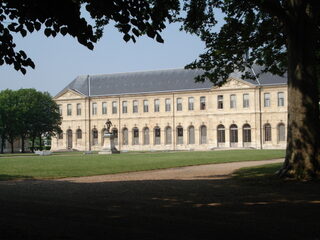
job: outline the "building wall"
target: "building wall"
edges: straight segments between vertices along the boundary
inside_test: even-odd
[[[216,87],[209,90],[183,91],[179,92],[113,96],[89,97],[83,96],[70,90],[55,98],[56,102],[62,107],[62,126],[63,134],[62,139],[57,138],[52,140],[52,151],[63,150],[70,148],[80,150],[100,150],[103,145],[103,132],[106,120],[110,119],[113,124],[112,128],[118,129],[118,143],[117,148],[122,151],[131,150],[137,151],[154,150],[208,150],[218,148],[240,148],[244,147],[261,148],[285,148],[286,144],[285,138],[278,142],[278,125],[282,123],[287,127],[287,85],[266,86],[258,87],[237,79],[231,79],[221,87]],[[243,127],[247,123],[251,128],[251,142],[243,144]],[[218,132],[217,128],[221,123],[225,128],[225,144],[218,144],[217,139]],[[238,143],[230,143],[230,128],[234,123],[237,127]],[[172,144],[165,144],[165,129],[169,125],[172,129]],[[195,144],[189,144],[188,133],[189,126],[194,126],[195,132]],[[207,131],[206,143],[200,144],[200,126],[206,126]],[[143,144],[143,128],[149,128],[149,134],[150,144]],[[178,144],[177,129],[178,125],[183,128],[183,144]],[[139,144],[133,144],[133,128],[139,128]],[[265,124],[271,124],[271,139],[266,139],[264,128]],[[160,127],[160,144],[155,144],[154,129]],[[284,92],[284,106],[278,106],[278,92]],[[122,132],[124,128],[128,128],[128,144],[124,145]],[[264,93],[270,93],[270,106],[264,107]],[[243,108],[243,94],[249,94],[249,107]],[[194,97],[194,110],[188,110],[188,97]],[[160,112],[154,112],[154,102],[157,98],[160,102]],[[171,99],[171,111],[165,111],[165,99]],[[218,95],[223,95],[223,109],[218,109]],[[204,110],[200,110],[200,97],[205,97],[206,106]],[[232,109],[230,102],[230,95],[235,95],[236,104]],[[182,111],[177,110],[177,98],[182,99]],[[148,112],[143,111],[143,100],[148,100]],[[122,112],[122,101],[127,101],[127,113]],[[133,101],[138,101],[138,111],[133,114]],[[102,102],[107,103],[107,114],[102,114]],[[98,138],[95,144],[93,138],[93,129],[98,130]],[[112,102],[117,102],[117,113],[112,113]],[[72,114],[67,116],[67,104],[72,105]],[[81,115],[77,115],[76,104],[81,104]],[[80,128],[82,132],[82,138],[78,140],[76,132]],[[97,114],[92,113],[93,103],[97,104]]]

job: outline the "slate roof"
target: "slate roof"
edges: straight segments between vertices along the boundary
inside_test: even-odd
[[[203,83],[194,81],[195,77],[202,74],[203,70],[177,69],[171,69],[167,70],[160,70],[136,72],[95,75],[79,76],[75,79],[67,86],[63,90],[56,95],[58,96],[69,88],[86,96],[107,96],[127,94],[134,94],[167,92],[171,92],[191,90],[209,90],[213,85],[210,81],[206,81]],[[268,73],[259,75],[259,78],[261,85],[265,85],[286,84],[286,77],[279,77]],[[236,73],[229,75],[241,79],[241,73]],[[256,81],[249,79],[244,80],[256,85],[258,84]]]

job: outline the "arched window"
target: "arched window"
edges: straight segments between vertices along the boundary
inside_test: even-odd
[[[272,137],[271,139],[272,136],[271,135],[271,125],[268,123],[267,122],[264,126],[264,140],[265,142],[270,141],[271,141]]]
[[[149,132],[149,128],[147,127],[146,126],[143,130],[143,144],[145,145],[149,145],[150,143]]]
[[[207,127],[204,125],[203,124],[200,128],[200,144],[206,144],[207,142]]]
[[[177,144],[183,144],[183,127],[182,126],[178,126],[177,129]]]
[[[122,140],[123,145],[128,145],[128,129],[127,128],[123,128],[122,132],[123,134],[122,133],[123,136],[123,140],[122,138],[123,142]]]
[[[77,129],[76,133],[77,139],[82,139],[82,130],[81,129]]]
[[[72,131],[71,129],[68,129],[66,133],[67,133],[67,147],[68,149],[72,149],[72,141],[73,143],[72,136],[73,136]]]
[[[244,147],[249,147],[251,142],[251,126],[248,124],[244,124],[243,127],[243,143]]]
[[[279,123],[281,124],[278,124],[277,128],[278,138],[278,142],[285,141],[285,125],[283,123]]]
[[[188,144],[195,144],[195,131],[194,126],[190,125],[192,126],[189,126],[188,131]]]
[[[101,131],[101,144],[103,147],[104,143],[105,138],[104,137],[107,132],[106,128],[103,128]]]
[[[237,147],[238,139],[238,130],[237,125],[233,124],[230,127],[230,146],[233,147]]]
[[[133,135],[133,139],[132,144],[135,145],[139,145],[139,129],[135,127],[135,129],[134,127],[132,131]]]
[[[113,128],[112,131],[111,131],[114,138],[114,144],[117,145],[118,145],[118,129],[117,128]]]
[[[217,131],[217,139],[218,147],[223,147],[225,143],[225,129],[224,125],[220,124],[219,126],[218,124]]]
[[[92,145],[97,145],[98,143],[98,131],[95,127],[92,131]]]
[[[165,144],[172,144],[172,128],[169,126],[168,125],[165,129]]]
[[[155,127],[154,130],[154,143],[155,145],[159,145],[160,143],[160,139],[161,135],[160,128],[159,127]]]

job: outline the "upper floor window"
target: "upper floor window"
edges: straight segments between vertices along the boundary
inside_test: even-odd
[[[166,100],[165,98],[165,111],[167,112],[171,111],[171,101],[168,97]]]
[[[127,101],[123,101],[122,104],[122,113],[127,113]]]
[[[97,113],[97,103],[92,103],[92,115],[96,115]]]
[[[249,106],[249,94],[243,94],[243,108],[248,108]]]
[[[72,105],[71,104],[67,104],[67,115],[70,116],[72,115]]]
[[[148,112],[148,100],[144,100],[143,103],[143,108],[144,112]]]
[[[138,111],[138,102],[139,101],[135,100],[133,102],[133,113],[137,113]]]
[[[104,102],[102,104],[102,114],[107,114],[107,104],[108,103]]]
[[[160,110],[160,100],[159,99],[155,99],[154,102],[154,112],[159,112]]]
[[[81,105],[79,102],[77,105],[77,114],[78,116],[81,115]]]
[[[182,98],[177,98],[177,111],[182,111]]]
[[[234,94],[230,95],[230,108],[236,108],[236,96],[237,95]]]
[[[282,92],[278,92],[278,106],[284,106],[284,93]]]
[[[188,100],[188,110],[194,110],[194,98],[193,97],[189,97]]]
[[[112,114],[117,114],[117,103],[118,102],[114,101],[112,103]]]
[[[217,105],[218,109],[223,109],[223,95],[218,95],[217,98]]]
[[[271,104],[270,99],[270,93],[264,93],[264,107],[270,107]]]
[[[60,103],[58,106],[59,110],[59,114],[62,115],[62,105]]]
[[[206,108],[206,97],[202,96],[201,98],[200,96],[200,110],[205,110]]]

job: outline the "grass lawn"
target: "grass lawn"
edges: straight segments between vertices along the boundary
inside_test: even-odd
[[[111,155],[104,155],[92,154],[88,155],[72,154],[67,153],[48,156],[26,156],[12,157],[9,155],[0,158],[0,180],[4,180],[36,178],[44,179],[70,177],[89,176],[95,175],[110,174],[125,172],[168,168],[203,164],[220,163],[242,161],[264,160],[268,159],[283,158],[285,153],[284,150],[230,150],[226,151],[190,152],[176,152],[132,153],[126,153]]]

